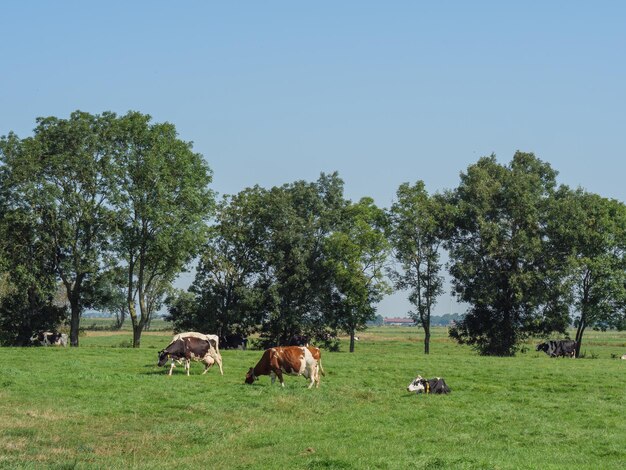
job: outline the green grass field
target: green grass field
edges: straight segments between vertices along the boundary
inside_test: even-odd
[[[81,339],[81,348],[0,348],[0,468],[90,468],[333,469],[406,469],[410,468],[473,469],[624,469],[626,464],[626,362],[612,357],[626,353],[626,332],[588,333],[584,347],[586,359],[551,359],[532,348],[514,358],[481,357],[447,339],[445,329],[437,329],[429,356],[423,355],[422,330],[390,327],[371,329],[361,334],[355,354],[323,352],[322,360],[326,374],[319,389],[308,390],[304,378],[286,376],[286,387],[271,386],[269,377],[263,377],[252,386],[242,384],[246,370],[260,358],[260,351],[223,351],[224,376],[215,368],[201,376],[202,365],[193,363],[190,378],[178,367],[171,378],[156,365],[157,351],[169,343],[170,332],[145,333],[140,350],[129,349],[130,332],[87,332]],[[408,394],[405,388],[417,372],[427,377],[443,376],[452,389],[450,396]]]

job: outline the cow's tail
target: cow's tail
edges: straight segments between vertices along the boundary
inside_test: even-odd
[[[325,372],[322,366],[321,357],[320,358],[319,362],[318,360],[318,365],[320,373],[325,377]]]

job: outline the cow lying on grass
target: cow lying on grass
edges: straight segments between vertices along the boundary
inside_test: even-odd
[[[194,337],[183,337],[171,342],[164,350],[159,351],[158,356],[158,366],[163,367],[171,358],[172,362],[168,375],[171,376],[174,368],[174,362],[183,362],[185,367],[186,373],[189,377],[190,361],[192,360],[199,361],[205,364],[205,369],[203,373],[204,375],[208,370],[216,361],[217,353],[209,341]]]
[[[63,333],[54,332],[46,331],[42,331],[33,335],[30,340],[33,345],[50,346],[61,346],[66,347],[68,338],[67,334]]]
[[[425,379],[419,375],[408,385],[407,390],[410,392],[430,394],[447,394],[451,392],[450,388],[446,384],[444,379],[438,377],[431,379]]]
[[[544,342],[537,345],[536,351],[542,351],[551,357],[568,357],[575,358],[577,343],[573,340],[549,340],[551,341]]]
[[[265,350],[261,358],[255,366],[250,368],[246,375],[245,383],[252,384],[261,375],[270,375],[272,384],[275,382],[277,376],[283,388],[284,386],[283,373],[291,375],[301,375],[310,380],[309,389],[315,384],[319,388],[319,375],[318,362],[307,347],[290,346],[270,348]]]

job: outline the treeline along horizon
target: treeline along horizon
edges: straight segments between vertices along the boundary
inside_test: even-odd
[[[304,334],[335,350],[339,331],[350,335],[350,351],[355,351],[354,335],[376,316],[377,303],[394,290],[405,290],[413,310],[408,314],[424,328],[424,352],[429,353],[431,312],[439,296],[448,289],[469,308],[449,332],[452,338],[488,355],[513,355],[528,336],[565,335],[572,321],[576,326],[577,355],[587,327],[624,328],[626,321],[626,208],[623,202],[557,183],[557,171],[533,154],[518,151],[507,165],[498,162],[495,155],[482,157],[461,173],[458,187],[430,194],[417,173],[412,182],[401,182],[390,208],[378,208],[373,199],[347,200],[339,173],[322,173],[316,182],[296,181],[270,188],[255,186],[218,199],[212,189],[211,157],[194,152],[191,143],[180,140],[172,123],[153,123],[150,116],[137,112],[92,114],[75,110],[68,118],[37,118],[33,135],[22,138],[10,131],[0,141],[0,343],[24,346],[34,331],[69,325],[71,346],[78,346],[81,312],[91,308],[116,314],[118,328],[130,317],[135,348],[140,346],[141,334],[155,312],[165,305],[176,330],[198,330],[222,335],[259,333],[259,346],[282,343],[295,334]],[[195,282],[185,291],[172,289],[173,279],[197,259]],[[444,285],[444,268],[450,274],[451,286]],[[444,267],[441,256],[445,250],[449,260]]]

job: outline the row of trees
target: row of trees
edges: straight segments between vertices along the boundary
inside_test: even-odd
[[[466,169],[457,188],[430,196],[423,182],[401,184],[389,210],[378,208],[370,197],[354,202],[345,198],[338,174],[322,174],[315,183],[300,181],[269,189],[256,186],[223,198],[217,205],[209,187],[212,171],[187,142],[180,141],[172,124],[151,124],[150,117],[139,113],[92,115],[75,111],[67,120],[52,118],[39,119],[33,137],[21,139],[12,133],[0,140],[0,338],[5,344],[23,344],[34,329],[52,327],[67,315],[57,297],[60,284],[70,307],[71,344],[77,346],[81,312],[87,307],[116,311],[121,322],[127,314],[133,323],[134,345],[139,347],[142,330],[180,272],[194,259],[199,260],[195,279],[188,291],[175,291],[167,297],[168,315],[178,329],[195,329],[223,334],[259,332],[262,345],[283,343],[296,333],[309,335],[332,346],[339,330],[350,334],[350,351],[354,350],[354,334],[375,317],[377,303],[394,288],[406,291],[413,310],[409,313],[425,330],[425,352],[429,353],[431,313],[444,289],[442,254],[447,254],[453,293],[469,307],[464,317],[450,331],[451,336],[484,354],[511,355],[529,335],[563,334],[574,321],[579,345],[587,327],[626,327],[626,205],[579,189],[556,185],[557,172],[532,154],[517,152],[509,164],[499,164],[494,156],[484,157]]]
[[[202,256],[196,280],[188,292],[180,292],[170,299],[170,317],[180,329],[232,330],[245,333],[260,328],[265,345],[284,341],[293,333],[305,333],[322,340],[342,330],[350,334],[352,351],[354,333],[374,317],[376,302],[393,287],[407,292],[414,309],[408,314],[425,329],[425,352],[429,353],[431,313],[444,287],[442,255],[446,251],[454,295],[469,307],[465,315],[449,332],[458,342],[470,344],[483,354],[512,355],[530,335],[567,334],[568,327],[574,322],[579,349],[587,327],[616,328],[626,327],[626,206],[620,202],[556,184],[557,172],[532,154],[517,152],[508,165],[499,164],[494,156],[482,158],[462,175],[458,188],[430,196],[422,182],[401,184],[390,210],[383,211],[366,198],[355,204],[343,198],[342,183],[337,175],[323,175],[314,185],[300,182],[268,190],[256,187],[224,199],[219,206],[211,239]]]

